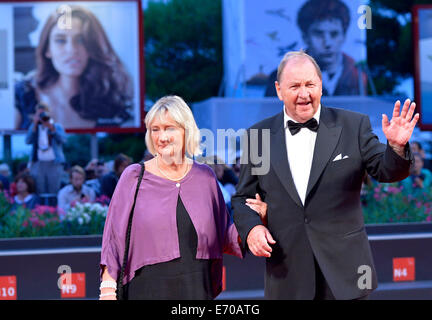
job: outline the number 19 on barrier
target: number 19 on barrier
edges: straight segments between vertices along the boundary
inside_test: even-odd
[[[0,300],[15,300],[17,299],[16,280],[16,276],[0,276]]]

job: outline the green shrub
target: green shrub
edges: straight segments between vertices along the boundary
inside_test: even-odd
[[[370,224],[374,223],[411,222],[428,222],[432,221],[432,197],[429,189],[418,189],[413,193],[407,194],[402,186],[398,186],[393,184],[379,184],[371,187],[366,187],[365,192],[362,197],[363,208],[365,223]]]
[[[98,202],[92,203],[76,203],[65,213],[60,211],[55,207],[38,205],[32,211],[20,205],[15,210],[12,204],[13,200],[8,197],[7,194],[0,192],[0,238],[34,237],[47,236],[82,235],[103,234],[105,220],[108,209],[107,200],[102,198],[97,199]]]

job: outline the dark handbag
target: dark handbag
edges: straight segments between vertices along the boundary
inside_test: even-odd
[[[127,294],[126,289],[123,285],[123,280],[125,271],[127,264],[129,250],[131,230],[134,210],[139,189],[143,176],[145,168],[144,162],[140,161],[141,169],[139,176],[137,186],[135,192],[133,204],[130,212],[128,222],[126,236],[125,245],[125,249],[123,258],[123,262],[120,273],[119,277],[117,279],[117,300],[127,300]]]

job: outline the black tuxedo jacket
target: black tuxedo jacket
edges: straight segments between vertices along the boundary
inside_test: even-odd
[[[400,157],[387,145],[381,144],[372,131],[369,119],[366,115],[340,109],[322,107],[305,203],[302,204],[293,181],[287,158],[283,112],[262,121],[247,130],[248,150],[243,150],[242,163],[249,159],[246,164],[241,165],[240,177],[236,194],[232,197],[233,218],[243,244],[246,245],[247,235],[253,227],[262,223],[257,213],[245,205],[246,198],[255,198],[255,193],[259,193],[268,206],[268,228],[276,241],[271,257],[266,259],[265,296],[270,299],[313,299],[315,292],[315,278],[314,255],[336,299],[353,299],[364,296],[377,287],[377,277],[365,228],[360,199],[361,186],[366,171],[379,182],[392,182],[401,180],[409,176],[409,166],[413,162],[408,143],[405,149],[405,158]],[[263,175],[253,175],[251,169],[261,166],[250,162],[250,152],[252,143],[258,144],[259,153],[269,153],[270,164],[268,173]],[[270,129],[270,149],[263,139],[264,134],[258,134],[258,139],[251,139],[251,129]]]

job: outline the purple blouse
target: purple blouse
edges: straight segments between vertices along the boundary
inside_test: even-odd
[[[215,175],[209,166],[195,162],[190,171],[179,183],[159,177],[145,170],[137,198],[132,225],[130,246],[127,266],[123,283],[129,282],[135,276],[135,271],[144,266],[169,261],[180,257],[176,217],[177,201],[179,194],[197,232],[198,241],[196,259],[218,259],[222,261],[223,253],[231,254],[243,258],[244,254],[238,242],[238,233],[229,215]],[[109,273],[115,280],[119,274],[124,255],[126,231],[129,214],[132,206],[140,169],[140,164],[133,164],[126,168],[119,180],[110,203],[104,229],[101,256],[101,266],[107,266]],[[220,287],[222,268],[222,263],[218,263],[219,267],[212,273],[212,280]]]

